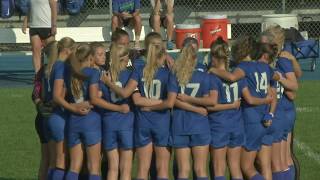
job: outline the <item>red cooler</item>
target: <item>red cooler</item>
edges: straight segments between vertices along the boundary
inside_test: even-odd
[[[200,39],[201,31],[200,24],[177,24],[175,29],[176,35],[176,47],[181,50],[183,42],[186,37],[192,37],[197,39],[199,44],[200,44]]]
[[[203,45],[204,48],[210,48],[211,43],[217,39],[220,35],[226,42],[228,40],[227,35],[227,26],[229,21],[228,20],[226,15],[208,15],[203,17],[202,31]]]

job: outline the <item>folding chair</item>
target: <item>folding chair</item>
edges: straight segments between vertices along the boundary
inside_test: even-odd
[[[286,43],[284,49],[292,53],[292,55],[296,57],[297,59],[298,60],[311,59],[311,71],[314,71],[316,68],[316,62],[319,57],[319,40],[305,40],[303,41]]]

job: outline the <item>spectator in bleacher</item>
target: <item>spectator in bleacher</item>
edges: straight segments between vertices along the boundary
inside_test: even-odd
[[[166,28],[167,36],[167,49],[171,50],[172,49],[174,48],[174,43],[172,42],[172,38],[174,30],[174,0],[150,0],[153,8],[149,21],[150,25],[154,30],[156,32],[160,33],[160,28],[162,27]]]
[[[135,48],[140,48],[140,41],[139,43],[142,26],[142,23],[140,13],[140,0],[112,0],[112,9],[113,13],[112,22],[112,31],[114,32],[118,27],[129,26],[134,27],[135,33]]]
[[[33,62],[33,66],[36,73],[38,72],[41,66],[41,53],[42,47],[47,45],[50,42],[54,40],[57,31],[57,27],[56,23],[57,19],[57,0],[30,0],[30,7],[29,12],[25,18],[24,18],[22,31],[26,34],[26,30],[29,23],[29,29],[30,41],[32,46]]]

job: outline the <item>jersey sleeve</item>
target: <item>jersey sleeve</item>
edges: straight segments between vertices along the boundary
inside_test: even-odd
[[[246,65],[247,64],[239,63],[237,67],[235,69],[239,68],[240,69],[246,74],[247,70],[246,72],[247,68]]]
[[[60,62],[58,61],[54,66],[54,70],[53,68],[54,74],[54,80],[60,79],[64,79],[65,67],[65,66],[64,62]]]
[[[140,68],[135,68],[131,74],[131,75],[130,79],[135,80],[137,82],[139,82],[140,78],[140,70],[141,72]]]
[[[214,75],[210,74],[208,78],[209,80],[209,84],[208,82],[209,87],[208,88],[210,92],[210,90],[214,90],[218,91],[217,77]]]
[[[89,85],[98,84],[100,80],[100,74],[98,70],[94,69],[92,69],[92,74],[91,72],[90,78]]]
[[[117,0],[113,0],[112,3],[112,9],[113,13],[119,13],[119,2],[118,4]]]
[[[246,78],[243,78],[238,81],[238,85],[240,90],[241,93],[245,87],[246,88],[248,85]]]
[[[290,60],[286,58],[279,58],[278,61],[278,68],[285,73],[294,72],[293,67],[291,60]]]
[[[170,92],[178,93],[179,92],[179,88],[178,81],[175,74],[171,72],[170,71],[169,77],[169,81],[167,87],[167,91]]]

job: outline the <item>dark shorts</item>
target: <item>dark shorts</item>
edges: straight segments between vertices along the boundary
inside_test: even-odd
[[[49,120],[44,118],[38,113],[35,120],[35,127],[41,144],[45,144],[48,143],[49,139],[48,129],[47,120]]]
[[[51,33],[51,28],[30,28],[29,33],[30,37],[37,35],[39,36],[41,40],[43,40],[47,39],[52,36]]]

